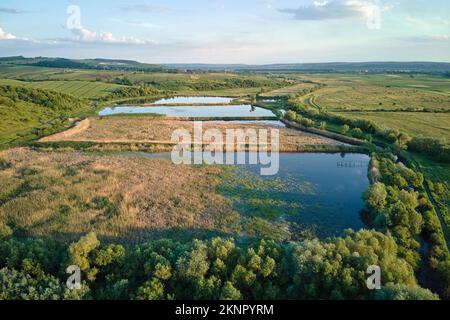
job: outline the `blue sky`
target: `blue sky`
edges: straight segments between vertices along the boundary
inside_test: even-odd
[[[49,56],[75,58],[93,58],[97,57],[131,59],[153,63],[245,63],[249,64],[278,63],[346,61],[450,61],[450,1],[446,0],[247,0],[130,0],[86,0],[72,1],[50,0],[0,0],[0,55]]]

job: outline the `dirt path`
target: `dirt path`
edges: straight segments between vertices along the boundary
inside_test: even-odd
[[[65,131],[46,137],[43,138],[38,141],[42,142],[50,142],[64,140],[70,137],[80,133],[86,130],[90,127],[90,122],[89,118],[84,120],[80,121],[73,127]]]

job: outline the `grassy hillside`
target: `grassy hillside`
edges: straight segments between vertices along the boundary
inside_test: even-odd
[[[23,87],[17,87],[5,85],[0,85],[0,150],[9,146],[19,145],[23,143],[55,132],[67,126],[69,117],[78,115],[89,110],[87,102],[78,99],[70,95],[48,91]]]
[[[5,85],[24,86],[36,89],[49,90],[66,94],[70,94],[80,98],[94,99],[105,98],[111,95],[115,90],[128,87],[121,85],[104,83],[100,82],[76,81],[50,81],[28,82],[4,79],[0,81],[0,85]]]

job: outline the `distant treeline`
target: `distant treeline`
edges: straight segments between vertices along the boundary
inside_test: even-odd
[[[450,73],[450,63],[428,62],[369,62],[351,63],[317,63],[283,64],[259,65],[248,65],[204,64],[166,64],[165,66],[178,69],[191,70],[231,71],[264,72],[347,72],[370,73],[427,73],[446,74]]]
[[[140,83],[141,87],[143,85],[155,88],[155,89],[169,91],[189,90],[196,91],[209,91],[229,89],[241,89],[256,88],[265,90],[276,89],[291,85],[291,83],[283,80],[268,79],[254,80],[256,79],[229,78],[221,80],[178,80],[156,81],[147,81]],[[126,78],[115,78],[112,83],[127,85],[134,85],[131,81]]]
[[[133,71],[138,72],[171,72],[169,68],[157,65],[139,63],[139,62],[127,60],[92,59],[81,60],[77,60],[61,58],[47,58],[43,57],[31,58],[25,58],[20,56],[18,57],[8,57],[0,58],[0,64],[17,65],[24,65],[41,67],[54,68],[77,69],[111,70]]]

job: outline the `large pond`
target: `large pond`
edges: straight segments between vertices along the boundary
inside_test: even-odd
[[[223,118],[268,117],[275,117],[275,115],[269,110],[257,107],[253,107],[249,105],[210,106],[203,106],[200,105],[196,106],[152,106],[148,107],[136,106],[126,106],[108,107],[102,110],[99,114],[101,116],[105,116],[123,114],[159,114],[174,117],[218,117]]]
[[[224,176],[220,191],[232,200],[235,209],[243,215],[249,217],[256,217],[275,222],[289,223],[299,227],[299,230],[311,230],[320,238],[338,235],[342,235],[343,231],[349,228],[358,230],[364,227],[359,214],[364,205],[362,195],[369,185],[369,180],[367,176],[370,158],[366,155],[360,154],[293,153],[280,153],[279,172],[273,176],[260,176],[261,165],[237,165]],[[139,155],[147,157],[162,157],[169,158],[170,154],[144,154]]]
[[[158,100],[152,103],[157,104],[161,104],[159,105],[166,104],[213,104],[230,103],[233,99],[234,98],[222,97],[200,97],[202,96],[194,97],[193,96],[189,97],[187,96],[183,97],[179,96],[181,97],[175,97]]]

